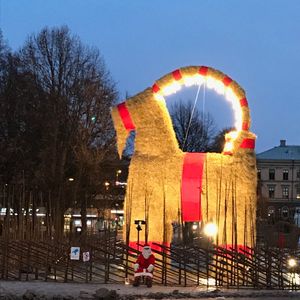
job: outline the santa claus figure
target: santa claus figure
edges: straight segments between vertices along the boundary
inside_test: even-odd
[[[138,257],[136,262],[134,265],[134,272],[135,270],[133,286],[139,286],[142,277],[144,277],[147,287],[151,287],[152,285],[153,272],[155,263],[155,258],[151,251],[151,247],[150,246],[146,244],[143,248],[142,252]]]

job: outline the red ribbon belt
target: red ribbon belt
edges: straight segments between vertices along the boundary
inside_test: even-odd
[[[117,106],[118,111],[121,118],[124,126],[126,129],[126,130],[130,131],[135,129],[135,126],[132,120],[129,112],[126,106],[125,102],[122,103],[118,105]]]
[[[253,149],[255,148],[255,139],[247,138],[245,138],[242,142],[240,146],[240,148],[244,148]]]
[[[185,153],[182,173],[181,194],[181,201],[182,215],[183,221],[188,222],[197,222],[202,219],[201,208],[201,198],[202,184],[203,168],[206,156],[206,153]]]

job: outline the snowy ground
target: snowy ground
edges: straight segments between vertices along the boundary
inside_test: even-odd
[[[154,285],[151,289],[144,286],[135,288],[130,285],[112,284],[84,284],[60,283],[36,281],[32,282],[6,281],[0,281],[0,299],[88,299],[101,299],[95,295],[102,296],[109,290],[115,290],[117,294],[117,299],[176,299],[180,298],[191,299],[209,299],[213,298],[218,300],[225,299],[241,299],[245,300],[254,298],[263,300],[274,299],[279,300],[292,298],[296,299],[300,299],[300,292],[265,290],[230,290],[226,289],[222,290],[216,290],[215,288],[185,287],[178,287],[162,286]],[[114,297],[108,297],[107,299],[113,299]],[[6,297],[10,295],[15,297]]]

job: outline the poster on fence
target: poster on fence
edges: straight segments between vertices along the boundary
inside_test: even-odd
[[[88,252],[83,252],[83,262],[88,262],[90,259],[90,253]]]
[[[79,260],[80,258],[80,247],[71,247],[70,259],[73,260]]]

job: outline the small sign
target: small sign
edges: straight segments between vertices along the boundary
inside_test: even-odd
[[[80,258],[80,247],[71,247],[70,259],[73,260],[79,260]]]
[[[90,259],[90,253],[88,252],[83,252],[83,262],[88,262]]]

